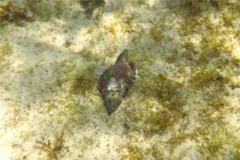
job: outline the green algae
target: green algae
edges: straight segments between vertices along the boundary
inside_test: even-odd
[[[195,44],[191,43],[186,43],[184,47],[187,48],[187,52],[182,58],[181,56],[177,57],[173,54],[170,58],[175,58],[174,62],[179,61],[180,58],[190,59],[194,62],[187,64],[179,70],[182,75],[186,74],[184,68],[194,66],[191,70],[191,74],[182,82],[177,81],[168,74],[163,72],[157,74],[153,73],[150,67],[155,61],[157,57],[164,54],[159,53],[158,55],[140,53],[135,50],[131,52],[138,56],[132,58],[138,68],[140,77],[136,83],[136,87],[132,89],[141,95],[137,98],[141,99],[138,104],[145,104],[137,109],[135,108],[124,112],[127,117],[127,123],[130,133],[141,131],[149,133],[150,137],[154,135],[162,135],[171,130],[174,125],[179,121],[189,116],[189,115],[180,109],[187,103],[188,94],[194,93],[200,90],[206,93],[206,97],[201,96],[201,99],[207,101],[207,105],[213,106],[212,112],[216,109],[220,115],[222,106],[228,106],[228,102],[225,98],[224,85],[229,84],[232,77],[233,73],[225,75],[222,74],[224,66],[231,63],[229,60],[223,57],[224,54],[232,53],[233,47],[227,45],[228,42],[224,39],[217,40],[217,36],[220,32],[218,27],[212,27],[209,18],[203,18],[199,21],[194,23],[189,21],[187,25],[191,28],[188,34],[194,33],[198,29],[197,25],[204,22],[208,25],[206,33],[199,44],[202,50],[200,53],[195,54],[194,50]],[[161,155],[157,149],[153,147],[145,150],[135,145],[131,145],[126,147],[128,150],[128,154],[126,157],[130,159],[143,159],[147,154],[157,158],[161,157]],[[217,140],[221,135],[220,130],[215,132],[209,132],[206,134],[212,136],[204,151],[209,154],[208,158],[213,158],[217,156],[217,154],[210,155],[213,153],[219,152],[224,147],[224,141]],[[202,132],[195,132],[191,134],[185,134],[177,136],[167,142],[174,147],[175,147],[189,139],[199,142],[199,139],[205,134]],[[166,27],[164,23],[159,21],[151,30],[150,33],[154,41],[161,42],[164,37],[162,28]],[[202,115],[207,117],[202,121],[212,124],[220,120],[211,116],[213,114],[207,113]],[[116,37],[117,37],[117,32],[114,27],[109,29],[110,33]],[[157,107],[147,101],[150,99],[157,100],[158,104]],[[213,86],[215,93],[209,93],[205,89]],[[226,25],[230,26],[230,20],[224,20]],[[131,102],[127,102],[130,106],[134,106]],[[210,34],[213,30],[217,31],[214,34]],[[138,144],[138,140],[134,141],[131,141]],[[207,109],[203,109],[203,112],[207,112]],[[213,134],[219,135],[214,138]],[[231,143],[226,139],[227,144]],[[196,21],[196,19],[191,19],[191,21]],[[113,121],[111,126],[116,123]],[[147,95],[148,99],[144,99]],[[198,57],[194,59],[195,55]]]
[[[136,89],[141,95],[140,99],[147,95],[148,99],[159,101],[158,107],[144,100],[139,101],[140,104],[144,104],[144,107],[139,106],[139,108],[130,110],[125,113],[129,116],[127,122],[129,130],[135,132],[140,130],[149,133],[150,137],[156,134],[161,135],[171,130],[172,126],[179,121],[189,117],[188,113],[184,112],[181,108],[188,103],[188,95],[200,91],[205,95],[200,95],[200,99],[206,102],[208,108],[203,107],[202,112],[203,117],[202,121],[210,125],[217,124],[221,125],[224,108],[229,107],[229,102],[226,97],[229,96],[224,86],[232,84],[231,78],[238,73],[234,69],[239,65],[238,61],[234,62],[233,60],[228,58],[234,49],[234,45],[230,44],[228,40],[223,37],[218,36],[222,33],[221,26],[223,24],[213,25],[208,15],[204,11],[204,5],[202,10],[201,7],[194,16],[186,19],[182,24],[183,28],[179,29],[184,36],[196,33],[202,36],[198,44],[186,41],[182,42],[186,52],[182,54],[178,52],[168,57],[174,59],[174,63],[178,64],[182,69],[179,69],[180,75],[188,75],[182,83],[175,80],[166,73],[153,74],[151,70],[147,67],[154,63],[154,59],[158,59],[156,55],[152,55],[148,57],[144,54],[137,54],[140,55],[134,59],[144,65],[139,65],[140,72],[138,81],[135,85],[142,86]],[[233,135],[223,127],[218,130],[205,133],[200,131],[205,127],[200,127],[199,131],[189,134],[183,134],[171,139],[168,143],[174,148],[189,139],[197,143],[200,143],[202,137],[210,135],[209,142],[202,148],[198,151],[207,154],[207,159],[216,159],[227,156],[220,150],[224,150],[224,146],[230,145],[233,139]],[[166,27],[165,20],[161,19],[155,23],[150,31],[151,37],[154,41],[159,42],[165,39],[164,30]],[[128,155],[133,159],[141,158],[149,154],[154,156],[154,153],[132,145]],[[229,13],[222,13],[224,26],[228,27],[232,27],[236,18],[236,14],[228,18],[225,16]],[[211,1],[209,8],[214,7],[220,12],[224,4],[219,1]],[[227,28],[223,34],[233,34],[231,28]],[[201,24],[207,26],[204,33],[202,35]],[[188,60],[184,66],[177,62],[182,60]],[[184,68],[190,66],[190,75]],[[219,140],[221,136],[226,136],[224,140]],[[239,152],[233,153],[237,157]],[[213,91],[207,89],[212,87]],[[197,47],[201,48],[196,52]],[[215,118],[216,111],[218,116]],[[162,156],[158,155],[158,158]],[[139,153],[144,153],[143,155]]]
[[[8,66],[9,62],[7,62],[8,56],[10,56],[12,52],[12,49],[8,41],[6,39],[4,42],[0,43],[0,69],[1,73],[4,69],[4,68]]]
[[[103,14],[105,1],[103,0],[80,0],[80,4],[84,7],[85,11],[86,14],[91,18],[97,18],[101,16]]]
[[[64,8],[64,3],[60,0],[50,1],[52,2],[47,3],[43,1],[35,0],[27,0],[27,5],[30,10],[31,10],[35,17],[37,17],[41,19],[42,20],[47,20],[51,18],[53,16],[61,16],[59,15],[63,14]]]
[[[10,22],[23,26],[25,22],[23,21],[30,21],[30,22],[37,19],[40,20],[46,21],[53,17],[59,17],[72,18],[76,17],[76,15],[81,13],[80,8],[79,10],[75,10],[71,12],[65,12],[69,9],[75,5],[74,2],[79,4],[80,6],[80,2],[75,0],[61,1],[63,0],[54,0],[50,2],[35,0],[28,0],[19,2],[15,0],[6,0],[2,2],[0,2],[0,20],[2,20],[0,24],[2,26],[6,25]],[[94,8],[87,6],[87,10],[88,12],[93,11]],[[98,15],[102,14],[103,10],[103,9],[99,11]],[[96,1],[94,4],[97,3]]]
[[[232,145],[235,146],[232,143],[234,140],[236,144],[234,135],[227,129],[223,126],[219,127],[221,128],[215,129],[209,129],[210,132],[208,136],[207,135],[205,141],[204,145],[206,150],[207,155],[208,153],[208,158],[213,159],[219,159],[219,157],[224,157],[224,152],[222,152],[223,148],[229,145],[232,146]],[[234,152],[236,151],[232,151],[232,154],[236,153]]]
[[[160,20],[151,28],[150,33],[150,34],[155,41],[161,41],[162,39],[163,33],[164,21],[162,20]]]
[[[181,111],[181,107],[186,104],[187,94],[182,93],[185,89],[182,84],[169,79],[165,74],[159,74],[155,76],[149,72],[144,72],[139,75],[144,78],[139,79],[136,85],[141,84],[141,88],[138,89],[144,98],[144,96],[148,95],[148,97],[154,100],[160,104],[157,105],[162,105],[162,107],[157,106],[154,104],[148,102],[149,99],[143,100],[141,102],[146,107],[136,110],[130,110],[131,116],[129,117],[131,120],[129,123],[133,130],[137,130],[141,129],[150,133],[151,134],[159,134],[164,132],[168,128],[174,125],[175,122],[185,117],[185,113]],[[153,83],[143,77],[147,77],[154,80]],[[138,124],[142,124],[140,128]]]
[[[235,145],[235,146],[237,150],[234,156],[234,159],[239,159],[240,157],[240,143],[238,141]]]
[[[230,55],[235,46],[227,45],[228,41],[223,38],[218,39],[221,32],[220,25],[216,26],[212,25],[210,19],[204,11],[201,4],[197,4],[195,0],[191,2],[195,4],[183,4],[193,12],[200,17],[192,17],[188,19],[181,24],[182,28],[177,31],[184,30],[181,36],[191,35],[195,32],[201,35],[202,29],[197,26],[201,24],[207,25],[205,32],[199,44],[195,44],[188,41],[182,42],[187,51],[182,54],[176,51],[172,54],[157,52],[159,53],[142,53],[144,52],[152,52],[148,50],[141,51],[132,49],[130,52],[134,55],[130,58],[136,65],[139,71],[139,77],[132,91],[133,94],[126,101],[127,106],[123,105],[124,109],[124,118],[108,119],[109,117],[100,116],[97,120],[108,125],[111,130],[114,125],[118,124],[117,120],[122,121],[126,121],[128,128],[127,136],[134,134],[135,137],[141,132],[146,133],[145,139],[150,139],[154,136],[164,136],[165,134],[173,132],[174,125],[185,118],[189,118],[190,114],[182,109],[188,102],[188,95],[200,96],[200,100],[205,101],[208,106],[199,111],[202,117],[201,123],[211,125],[222,120],[213,116],[216,110],[218,115],[224,116],[223,108],[230,105],[226,97],[225,85],[230,85],[234,88],[239,87],[239,84],[234,84],[230,81],[234,75],[237,75],[237,71],[233,71],[239,66],[239,60],[233,63],[231,59],[227,59],[225,55]],[[94,117],[95,113],[102,114],[97,111],[105,112],[98,109],[91,111],[88,105],[83,105],[79,103],[79,99],[84,100],[89,96],[89,103],[93,92],[95,95],[95,89],[98,77],[94,75],[95,68],[99,66],[99,57],[93,55],[89,52],[84,53],[80,53],[83,58],[82,64],[87,64],[82,67],[72,65],[66,71],[67,75],[64,80],[64,84],[70,82],[69,90],[66,91],[69,96],[62,100],[62,104],[66,110],[66,113],[62,112],[56,116],[63,117],[71,111],[71,115],[79,116],[81,120],[88,117]],[[179,145],[190,139],[197,143],[202,137],[206,138],[202,147],[203,155],[207,153],[209,159],[217,159],[219,154],[225,155],[220,151],[224,149],[224,145],[230,145],[232,141],[231,131],[225,129],[200,131],[205,129],[202,125],[198,130],[190,134],[181,133],[180,135],[174,135],[167,143],[171,146],[173,151]],[[128,154],[124,157],[127,159],[145,159],[148,155],[157,159],[166,159],[158,148],[157,142],[146,149],[141,147],[141,139],[135,138],[126,147]],[[168,20],[166,19],[156,21],[150,31],[151,37],[156,43],[152,47],[160,42],[164,41],[168,38],[164,35],[164,29],[170,26],[164,23]],[[156,61],[164,61],[167,59],[172,59],[168,62],[173,64],[174,68],[166,67],[166,71],[162,71],[154,72],[152,64]],[[236,18],[235,15],[229,17],[227,13],[222,14],[223,24],[228,27],[232,27]],[[90,137],[83,137],[82,151],[93,145],[95,141]],[[129,21],[129,24],[120,24],[123,32],[131,32],[134,30]],[[114,27],[119,23],[115,23],[107,29],[117,39],[118,30]],[[111,58],[115,56],[116,47],[110,46],[106,56]],[[11,51],[10,45],[6,43],[2,48],[2,53],[7,56]],[[47,8],[37,11],[42,18],[48,18],[49,10],[44,13]],[[64,9],[61,5],[55,7],[56,15],[61,15],[60,11]],[[220,9],[220,1],[211,1],[211,5]],[[48,113],[57,108],[57,105],[50,105],[46,109]],[[104,37],[104,33],[101,33],[95,37],[99,42]],[[77,118],[70,122],[76,125],[83,124]],[[140,35],[130,42],[135,44],[140,42]],[[200,46],[201,51],[195,53],[194,48]],[[235,154],[235,159],[239,158],[239,153],[237,150]],[[175,80],[179,77],[184,77],[184,81]],[[234,143],[234,148],[239,149],[239,144]],[[178,61],[188,62],[182,66]],[[128,19],[133,20],[137,17],[133,15]],[[136,98],[138,99],[137,104],[131,102]],[[209,88],[213,88],[213,92],[205,90]],[[199,91],[205,95],[194,94]],[[224,34],[231,33],[229,28]],[[186,68],[190,68],[190,73],[187,73]],[[187,123],[183,130],[188,130]],[[91,61],[97,62],[97,65],[92,64]],[[119,116],[122,112],[118,112],[115,116]],[[48,146],[48,142],[44,142],[44,146]],[[88,33],[92,33],[92,28],[90,28]],[[222,135],[226,135],[226,138],[222,139]],[[68,48],[68,42],[64,46]],[[178,74],[171,76],[173,72]],[[99,103],[90,103],[94,105]],[[193,106],[192,110],[196,109]]]
[[[151,158],[156,159],[160,159],[160,160],[164,159],[164,156],[163,151],[160,150],[157,145],[153,145],[149,147],[146,148],[146,150],[143,150],[140,146],[142,145],[138,144],[136,145],[130,144],[126,146],[127,151],[128,149],[128,154],[124,155],[122,159],[127,159],[131,160],[140,159],[147,159],[151,157]]]
[[[6,56],[9,55],[12,51],[11,47],[8,41],[6,40],[0,44],[0,55],[2,59],[5,55]]]
[[[27,5],[23,2],[23,3],[12,0],[6,0],[1,2],[0,3],[0,26],[2,27],[8,24],[9,23],[13,23],[19,26],[24,26],[26,21],[31,21],[34,19],[33,16],[32,12],[29,9]]]
[[[141,152],[143,151],[136,146],[130,145],[128,147],[127,145],[128,154],[123,158],[130,159],[144,159],[144,154]]]
[[[174,114],[170,112],[166,111],[156,112],[150,111],[147,115],[143,115],[146,117],[144,123],[147,130],[148,131],[153,134],[154,133],[163,133],[165,130],[173,125],[176,119],[177,118],[173,116]],[[147,127],[147,126],[151,126],[152,127]]]
[[[210,10],[220,10],[226,6],[231,6],[231,1],[225,0],[200,0],[202,1],[194,0],[181,0],[180,5],[189,12],[189,15],[191,15],[195,16],[200,14],[204,12],[208,12]],[[232,4],[236,5],[236,2],[232,2]]]
[[[37,148],[43,152],[45,152],[46,153],[48,158],[51,159],[58,160],[59,154],[59,153],[61,150],[63,146],[64,140],[64,131],[62,131],[62,132],[58,137],[57,135],[54,142],[51,142],[49,139],[46,143],[43,139],[43,141],[37,140],[36,143],[37,144],[36,148]]]
[[[78,72],[73,80],[71,87],[70,92],[74,94],[83,94],[83,95],[87,92],[91,92],[93,88],[97,87],[95,86],[97,81],[92,74],[94,69],[94,67],[91,67],[86,70],[84,71],[79,71],[79,74]]]
[[[180,93],[184,90],[184,87],[182,83],[176,82],[170,79],[163,74],[158,74],[158,77],[156,78],[158,83],[157,88],[157,94],[160,101],[164,104],[169,104],[173,105],[177,108],[178,106],[182,106],[185,104],[184,101],[186,95]]]
[[[212,84],[215,85],[222,85],[222,84],[227,82],[227,79],[224,78],[217,70],[217,69],[206,66],[203,66],[195,71],[192,76],[190,80],[190,82],[193,88],[199,89],[203,87],[210,87],[208,86]]]

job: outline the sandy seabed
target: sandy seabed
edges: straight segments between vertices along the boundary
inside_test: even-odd
[[[155,160],[240,160],[240,42],[240,2],[232,0],[221,1],[215,0],[206,1],[162,0],[104,0],[83,1],[69,0],[38,1],[34,0],[8,1],[2,0],[0,4],[0,154],[0,160],[53,160],[90,160],[94,159],[101,160],[133,160],[138,159]],[[96,88],[98,79],[104,70],[114,63],[117,56],[125,48],[129,49],[129,59],[134,62],[139,72],[138,79],[125,100],[113,115],[108,116],[103,106],[102,100]]]

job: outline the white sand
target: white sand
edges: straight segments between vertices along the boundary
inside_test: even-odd
[[[0,30],[0,160],[6,160],[29,159],[33,160],[48,159],[70,160],[79,159],[90,160],[94,159],[103,160],[129,159],[168,160],[227,160],[240,159],[240,69],[240,48],[239,44],[240,34],[240,17],[238,13],[231,10],[231,5],[240,6],[239,2],[229,0],[229,4],[223,4],[223,8],[218,9],[207,2],[183,6],[184,1],[146,0],[137,0],[123,1],[106,0],[104,12],[97,18],[87,18],[83,12],[84,8],[76,1],[72,0],[66,1],[54,0],[49,3],[45,1],[40,3],[38,11],[44,13],[44,7],[49,10],[51,6],[61,2],[60,14],[44,21],[43,14],[39,16],[32,14],[38,18],[31,22],[25,21],[23,26],[8,21]],[[136,64],[139,74],[138,80],[127,97],[115,113],[110,118],[104,109],[100,95],[96,89],[97,81],[102,72],[113,63],[120,52],[125,48],[129,49],[129,57]],[[188,14],[192,8],[196,9],[199,4],[203,8],[203,12]],[[19,1],[17,5],[24,6],[27,10],[31,10],[26,1]],[[52,143],[45,149],[43,143],[47,146],[47,142]]]

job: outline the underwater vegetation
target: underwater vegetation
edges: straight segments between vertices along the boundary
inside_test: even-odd
[[[64,133],[62,130],[62,133],[58,136],[56,138],[53,143],[49,140],[46,142],[37,140],[36,143],[37,144],[36,147],[37,148],[42,151],[46,153],[48,158],[52,160],[58,160],[58,152],[60,152],[63,145],[64,139]]]
[[[1,20],[7,20],[11,21],[19,19],[26,19],[27,17],[31,17],[31,15],[28,15],[27,11],[24,5],[20,3],[20,4],[12,2],[14,1],[6,0],[5,0],[0,2],[0,16]]]
[[[75,73],[77,74],[73,76],[75,77],[71,77],[65,78],[69,80],[72,79],[71,88],[70,87],[70,92],[74,94],[80,94],[84,95],[88,92],[90,92],[96,86],[94,86],[97,82],[97,80],[93,74],[96,66],[94,65],[90,65],[87,69],[83,71],[79,71],[79,73]]]
[[[59,17],[61,16],[65,18],[72,18],[77,17],[82,13],[84,12],[90,17],[96,18],[100,16],[103,12],[105,3],[104,0],[96,0],[92,1],[84,0],[79,1],[75,0],[70,0],[66,1],[58,0],[48,1],[50,2],[35,0],[2,0],[4,1],[0,1],[0,22],[1,26],[3,26],[7,24],[7,22],[11,22],[21,26],[24,26],[24,21],[28,21],[41,20],[45,21],[48,20],[53,17]],[[83,9],[83,11],[81,7],[85,8]],[[71,9],[71,12],[68,11]]]
[[[91,18],[96,18],[102,15],[104,10],[105,1],[103,0],[80,0],[80,4],[84,7],[85,11],[86,14]]]
[[[11,96],[5,101],[12,102],[11,108],[26,109],[21,112],[14,111],[10,118],[15,120],[8,123],[1,121],[6,126],[20,126],[21,131],[16,132],[14,141],[22,140],[23,146],[35,146],[34,150],[30,148],[19,149],[15,157],[19,155],[26,155],[24,159],[39,158],[39,152],[46,159],[86,159],[103,155],[103,159],[157,159],[226,160],[239,159],[240,155],[239,118],[240,76],[240,59],[239,52],[240,28],[240,3],[235,0],[169,0],[163,4],[159,1],[136,0],[126,1],[88,0],[56,0],[50,1],[28,0],[22,1],[6,0],[0,2],[0,20],[2,25],[0,47],[0,76],[6,79],[0,79],[0,93],[6,92]],[[97,91],[98,78],[110,65],[114,63],[118,55],[124,48],[129,48],[129,57],[139,71],[138,78],[126,97],[121,105],[111,117],[107,116],[102,103],[101,96]],[[39,130],[39,126],[42,121],[49,124],[45,126],[46,134],[42,140],[32,141],[39,138],[34,137],[25,139],[18,135],[22,131],[29,130],[23,137],[42,134]],[[66,125],[64,133],[56,133],[54,139],[49,135],[50,129],[54,129]],[[16,36],[26,30],[29,32],[25,37]],[[25,110],[33,114],[30,119],[24,114]],[[12,75],[14,83],[6,83]],[[18,92],[20,98],[10,97]],[[46,98],[39,97],[47,91]],[[0,136],[11,129],[6,128]],[[29,85],[29,82],[38,85]],[[25,30],[24,24],[28,25]],[[0,157],[2,151],[0,147]]]
[[[0,43],[0,62],[1,60],[0,65],[0,69],[1,73],[3,69],[8,66],[8,63],[4,62],[8,59],[9,54],[10,56],[12,52],[12,49],[8,41],[6,39],[4,42]]]
[[[11,51],[11,47],[8,41],[6,39],[5,41],[1,43],[0,48],[0,55],[2,59],[6,56],[11,54],[12,50]]]
[[[233,31],[234,22],[239,12],[232,12],[230,8],[236,8],[239,4],[236,2],[231,3],[226,1],[182,1],[180,2],[192,12],[197,12],[194,16],[186,17],[177,30],[182,37],[180,42],[185,51],[175,50],[171,56],[167,55],[167,59],[172,59],[168,62],[176,65],[175,69],[179,71],[180,75],[185,76],[183,81],[174,80],[169,74],[164,72],[156,74],[151,71],[147,66],[153,64],[153,58],[158,59],[156,55],[149,54],[153,57],[148,59],[145,54],[140,54],[138,61],[147,63],[144,69],[141,67],[144,71],[138,75],[143,78],[138,80],[137,85],[139,85],[138,92],[152,96],[148,97],[155,103],[149,103],[149,101],[142,100],[138,103],[145,104],[144,107],[140,106],[126,112],[131,115],[126,122],[132,131],[139,131],[146,132],[153,136],[157,134],[163,135],[174,128],[176,123],[190,117],[189,113],[185,109],[191,99],[191,95],[199,96],[196,92],[202,92],[201,98],[207,103],[202,106],[201,110],[204,121],[211,124],[215,123],[219,124],[220,130],[224,130],[223,134],[229,135],[229,137],[220,142],[221,131],[213,132],[210,128],[208,133],[204,134],[199,134],[196,132],[189,134],[184,138],[173,138],[169,143],[173,144],[183,142],[192,137],[194,141],[203,136],[211,135],[215,135],[208,139],[207,147],[202,148],[201,152],[208,152],[207,158],[219,159],[224,153],[219,152],[227,145],[230,145],[230,141],[234,139],[230,132],[227,132],[221,124],[224,119],[213,117],[214,112],[218,113],[220,117],[224,116],[223,111],[230,106],[227,98],[229,94],[225,86],[233,86],[232,78],[240,73],[235,69],[240,67],[239,58],[227,58],[232,56],[237,44],[233,41],[228,41],[225,36],[230,35],[239,31]],[[166,34],[166,26],[169,27],[166,23],[166,19],[164,17],[155,23],[150,31],[151,36],[159,45],[165,40]],[[132,145],[130,150],[129,157],[135,156],[142,157],[142,153],[147,150],[141,149],[135,145]],[[214,15],[208,14],[211,7],[218,9],[216,16],[220,16],[220,23],[214,23]],[[193,40],[187,36],[193,34],[197,38]],[[231,151],[236,157],[238,152]],[[234,88],[238,88],[240,85],[234,85]],[[196,7],[204,7],[197,10]],[[226,17],[230,11],[229,18]],[[222,25],[226,27],[223,31]],[[161,105],[157,106],[158,101]],[[181,63],[183,60],[185,64]],[[226,5],[230,7],[228,9]],[[191,67],[190,71],[188,67]],[[200,128],[196,130],[202,130]],[[203,4],[206,6],[201,6]]]
[[[221,9],[225,7],[226,6],[230,6],[236,9],[239,7],[240,7],[238,2],[237,4],[237,1],[233,0],[234,1],[230,0],[180,0],[181,7],[183,7],[188,10],[190,14],[196,15],[200,13],[208,11],[210,9]]]

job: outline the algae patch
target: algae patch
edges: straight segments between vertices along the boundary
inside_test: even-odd
[[[59,159],[58,156],[58,152],[60,152],[62,147],[63,147],[63,143],[64,141],[63,136],[64,138],[64,133],[62,130],[62,133],[60,135],[56,137],[55,142],[51,142],[49,139],[47,142],[37,140],[36,143],[37,143],[36,148],[37,148],[42,151],[46,153],[48,158],[51,159],[57,160]]]
[[[200,160],[205,159],[238,159],[240,155],[239,133],[240,69],[239,43],[240,35],[239,1],[230,0],[210,0],[192,1],[176,0],[162,1],[158,0],[104,1],[55,0],[51,1],[25,0],[18,1],[1,1],[0,9],[2,24],[0,47],[0,92],[2,96],[0,103],[4,112],[0,113],[0,146],[0,158],[11,159],[87,159],[182,159]],[[102,72],[115,61],[115,56],[125,48],[129,48],[129,55],[139,71],[138,79],[119,109],[111,117],[107,116],[102,105],[101,98],[96,89],[97,80]],[[64,136],[56,130],[64,126]],[[12,9],[16,3],[23,7]],[[30,10],[30,22],[27,16]],[[18,18],[22,23],[16,23]],[[94,4],[101,1],[100,5]]]

